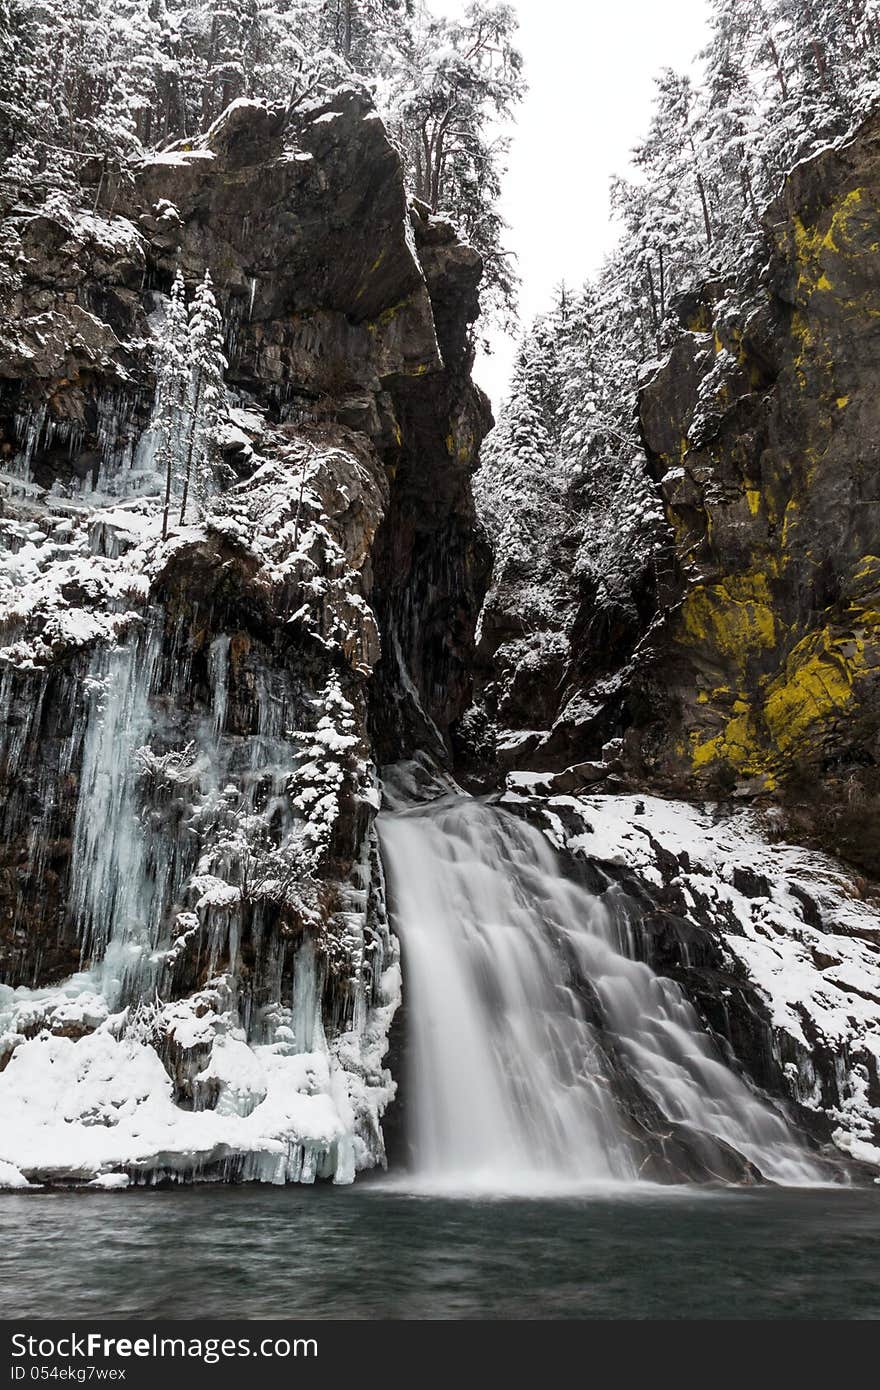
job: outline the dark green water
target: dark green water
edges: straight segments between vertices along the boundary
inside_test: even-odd
[[[0,1196],[0,1286],[5,1317],[249,1318],[506,1319],[669,1318],[880,1318],[880,1190],[670,1192],[546,1201],[478,1201],[403,1195],[374,1185],[344,1189],[203,1188],[108,1194],[74,1192]]]

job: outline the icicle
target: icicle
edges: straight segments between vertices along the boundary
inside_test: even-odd
[[[221,634],[211,644],[209,651],[209,663],[212,691],[212,728],[215,741],[219,740],[225,729],[228,694],[230,638],[227,634]]]
[[[149,844],[139,813],[137,749],[148,742],[151,723],[150,698],[161,653],[161,633],[152,629],[134,636],[122,648],[96,651],[90,674],[92,688],[74,832],[71,871],[70,911],[81,941],[83,958],[103,959],[105,987],[113,999],[139,996],[156,971],[150,971],[149,956],[155,951],[167,889],[168,863],[159,846]]]
[[[292,1027],[297,1051],[307,1053],[326,1048],[323,1026],[317,963],[313,943],[307,938],[298,949],[295,958],[292,1009]]]

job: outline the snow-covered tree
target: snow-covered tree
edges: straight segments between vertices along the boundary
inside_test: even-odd
[[[553,315],[538,318],[521,340],[514,366],[509,393],[495,428],[484,445],[480,469],[475,478],[475,493],[500,564],[522,561],[536,543],[536,530],[542,533],[557,508],[565,488],[558,451],[559,366],[556,349],[558,326]]]
[[[4,76],[0,88],[0,160],[4,160],[21,149],[30,132],[33,114],[29,108],[27,90],[28,71],[34,60],[31,29],[26,12],[17,0],[0,0],[0,69]]]
[[[206,271],[189,311],[188,346],[190,373],[188,404],[190,415],[183,479],[180,522],[184,523],[191,491],[195,494],[197,509],[200,513],[212,486],[214,464],[216,460],[218,430],[225,416],[226,402],[224,375],[227,365],[224,353],[223,321],[214,295],[210,273]]]
[[[167,536],[172,492],[175,481],[175,473],[181,471],[182,440],[184,436],[188,389],[190,380],[188,325],[183,277],[179,270],[174,282],[158,348],[156,399],[153,423],[158,439],[157,460],[165,478],[165,489],[163,515],[163,538]]]
[[[320,34],[325,43],[361,72],[372,73],[380,71],[386,60],[407,47],[411,34],[409,23],[416,9],[414,0],[327,0],[320,6],[321,24]]]
[[[498,209],[504,158],[508,143],[498,128],[510,119],[525,90],[522,57],[513,42],[517,19],[512,5],[472,0],[462,20],[430,19],[416,32],[410,54],[404,57],[391,82],[392,125],[407,156],[413,191],[433,212],[449,214],[467,238],[482,254],[485,267],[481,294],[484,309],[509,320],[515,301],[517,279],[503,241],[505,225]]]
[[[311,848],[315,865],[320,867],[330,854],[334,830],[340,815],[342,797],[347,786],[354,789],[359,771],[357,753],[360,744],[354,708],[343,693],[338,677],[331,674],[315,706],[319,714],[316,731],[295,735],[302,744],[307,761],[296,771],[291,788],[292,803],[305,818],[304,836]]]

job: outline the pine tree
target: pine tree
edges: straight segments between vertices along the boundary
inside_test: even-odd
[[[475,479],[475,494],[500,564],[522,563],[552,520],[565,488],[558,453],[559,406],[558,325],[554,314],[537,319],[524,336],[517,353],[509,393],[496,426],[483,447],[480,469]]]
[[[190,370],[189,397],[190,420],[180,519],[184,524],[190,491],[195,492],[197,507],[200,512],[211,488],[217,445],[218,429],[225,415],[226,396],[223,373],[228,365],[223,350],[223,321],[214,296],[210,273],[206,271],[190,309],[188,335]]]
[[[29,130],[30,116],[27,100],[25,72],[33,59],[26,17],[18,0],[0,0],[0,70],[5,76],[0,88],[0,159],[5,159],[21,148]]]
[[[181,436],[190,376],[188,345],[188,327],[183,277],[179,270],[173,285],[159,350],[160,356],[157,371],[156,406],[153,423],[159,439],[157,455],[160,466],[165,476],[165,487],[162,536],[167,537],[172,490],[176,471],[180,465]]]
[[[497,124],[510,119],[525,90],[522,57],[513,42],[517,19],[512,6],[472,0],[460,22],[430,19],[415,38],[410,55],[405,56],[393,79],[392,126],[407,156],[413,191],[433,212],[450,215],[465,237],[484,257],[484,272],[481,294],[482,310],[511,323],[518,282],[503,244],[505,225],[497,207],[508,140],[498,134]]]
[[[415,11],[415,0],[328,0],[321,8],[321,37],[326,45],[334,50],[359,72],[377,74],[394,52],[406,48],[410,37],[409,23]]]

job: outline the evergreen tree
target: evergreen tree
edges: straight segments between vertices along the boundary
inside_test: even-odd
[[[484,277],[481,292],[483,309],[508,322],[514,313],[517,280],[503,245],[504,223],[497,208],[507,140],[497,134],[498,122],[509,119],[525,92],[521,55],[512,42],[517,20],[512,6],[472,0],[462,21],[429,20],[416,36],[411,53],[395,76],[392,109],[392,123],[408,159],[413,191],[434,213],[447,213],[484,258]]]
[[[395,52],[405,51],[410,41],[409,21],[413,18],[415,7],[414,0],[329,0],[322,7],[321,36],[326,44],[351,64],[358,71],[371,74],[381,72]]]
[[[210,273],[206,271],[204,278],[197,290],[189,315],[188,344],[190,366],[189,403],[190,416],[180,516],[180,523],[184,524],[190,491],[194,491],[198,512],[202,511],[213,482],[213,467],[216,462],[218,429],[225,416],[226,396],[223,377],[227,364],[223,349],[223,322],[213,291]]]
[[[167,537],[171,499],[176,471],[180,468],[182,435],[190,376],[189,359],[188,326],[183,277],[179,270],[173,285],[159,350],[160,355],[157,370],[156,405],[153,422],[158,438],[157,459],[165,478],[165,487],[162,536]]]
[[[502,569],[528,567],[530,557],[563,520],[559,509],[565,494],[565,481],[559,453],[560,370],[558,358],[559,326],[556,312],[537,319],[521,340],[514,366],[510,390],[497,424],[483,446],[480,469],[475,478],[475,494],[497,558],[496,581]]]

